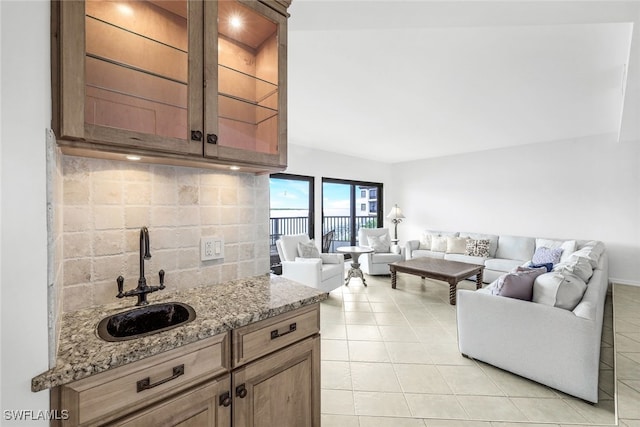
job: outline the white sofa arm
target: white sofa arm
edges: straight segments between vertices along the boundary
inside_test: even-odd
[[[282,261],[282,276],[288,279],[296,281],[305,284],[316,286],[321,283],[322,260],[319,258],[296,258],[296,261]]]
[[[420,241],[418,240],[410,240],[405,243],[405,259],[409,260],[410,259],[412,258],[412,252],[415,250],[419,249],[420,245]]]
[[[541,304],[466,290],[458,290],[457,295],[457,319],[459,348],[461,353],[589,401],[597,403],[600,339],[598,322],[579,317],[570,311]]]

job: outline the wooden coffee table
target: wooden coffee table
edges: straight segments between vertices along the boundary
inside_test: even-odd
[[[424,279],[426,277],[447,282],[449,283],[449,297],[451,306],[456,304],[456,291],[457,283],[476,274],[476,290],[482,287],[483,272],[484,266],[480,265],[427,257],[421,257],[404,261],[400,261],[389,264],[391,275],[391,285],[394,290],[396,287],[396,279],[397,272],[401,272],[420,276]]]

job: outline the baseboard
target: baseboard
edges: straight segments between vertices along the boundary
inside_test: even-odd
[[[623,279],[609,278],[609,282],[613,284],[617,284],[635,286],[640,286],[640,281],[629,280]]]

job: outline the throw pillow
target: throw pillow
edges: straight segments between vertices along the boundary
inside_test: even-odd
[[[298,242],[298,253],[300,257],[305,258],[321,258],[318,248],[317,248],[313,239],[312,239],[307,243]]]
[[[420,244],[419,249],[424,250],[430,250],[431,246],[432,235],[431,233],[423,232],[420,238]]]
[[[533,294],[532,301],[538,303],[569,310],[573,310],[582,299],[587,287],[586,283],[578,277],[569,273],[562,274],[557,272],[551,272],[543,274],[536,278],[533,288]]]
[[[546,247],[552,249],[561,248],[563,249],[561,257],[559,262],[564,262],[576,249],[578,243],[574,240],[570,240],[566,241],[536,238],[536,249],[540,247]]]
[[[563,250],[562,248],[558,248],[538,247],[535,252],[532,258],[532,264],[546,264],[548,263],[555,264],[559,263]]]
[[[552,271],[553,267],[553,264],[551,263],[546,263],[542,264],[529,264],[528,267],[533,268],[540,268],[544,267],[548,273],[549,272]]]
[[[544,268],[535,269],[524,267],[518,267],[513,271],[503,275],[498,278],[495,286],[492,292],[495,295],[529,301],[532,301],[533,290],[533,286],[536,278],[545,272]]]
[[[451,254],[465,254],[466,250],[466,245],[467,239],[458,237],[447,237],[447,242],[446,253]]]
[[[430,250],[436,252],[445,252],[447,248],[447,237],[439,236],[432,236]]]
[[[490,240],[486,239],[481,239],[477,240],[471,239],[467,239],[465,250],[465,254],[469,256],[483,257],[487,258],[489,255]]]
[[[389,253],[391,244],[390,239],[388,233],[380,236],[367,236],[368,241],[368,245],[377,253]]]

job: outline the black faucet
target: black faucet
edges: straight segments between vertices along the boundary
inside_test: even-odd
[[[148,305],[147,294],[160,290],[165,289],[164,280],[165,270],[159,270],[159,286],[147,286],[146,279],[144,273],[144,259],[151,259],[149,235],[147,227],[142,227],[140,231],[140,275],[137,288],[128,291],[123,293],[124,285],[124,277],[120,275],[117,279],[118,293],[115,297],[120,298],[132,296],[138,296],[138,301],[136,306]]]

